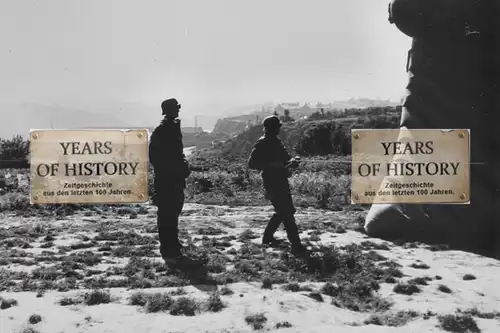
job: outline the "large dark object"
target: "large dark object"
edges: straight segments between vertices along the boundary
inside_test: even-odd
[[[471,205],[372,205],[364,224],[368,235],[385,239],[396,239],[434,243],[446,243],[453,247],[485,254],[500,258],[500,161],[499,117],[500,113],[500,1],[468,0],[393,0],[389,7],[390,20],[404,33],[413,38],[412,46],[408,56],[407,70],[409,77],[406,96],[402,109],[401,126],[410,129],[471,129]]]
[[[389,6],[389,21],[397,26],[400,31],[413,38],[436,38],[450,40],[468,38],[472,36],[475,38],[496,37],[498,41],[498,19],[498,1],[494,0],[393,0]]]

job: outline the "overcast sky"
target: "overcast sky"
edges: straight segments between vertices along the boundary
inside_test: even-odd
[[[406,55],[412,41],[388,22],[388,0],[115,0],[0,0],[0,98],[2,102],[78,103],[82,101],[132,101],[155,105],[164,98],[175,96],[185,105],[216,102],[244,104],[269,101],[333,101],[352,97],[387,98],[398,100],[404,92],[407,79],[405,71]]]

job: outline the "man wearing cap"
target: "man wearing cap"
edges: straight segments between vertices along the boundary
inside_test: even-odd
[[[181,253],[182,246],[178,237],[178,219],[183,207],[185,198],[184,191],[186,184],[186,178],[190,175],[189,166],[184,154],[180,121],[178,117],[181,106],[175,98],[171,98],[162,102],[161,107],[164,118],[151,134],[149,149],[149,160],[154,169],[154,183],[155,193],[154,202],[158,209],[157,214],[157,220],[161,254],[166,263],[179,264],[197,264],[198,262],[186,256]]]
[[[288,180],[290,173],[290,168],[296,167],[296,163],[291,157],[285,148],[278,136],[281,126],[279,118],[275,116],[269,116],[263,120],[264,134],[257,142],[252,151],[248,161],[248,167],[255,170],[262,171],[262,175],[266,198],[270,200],[275,210],[275,214],[271,218],[264,232],[262,241],[264,245],[272,245],[276,242],[274,235],[281,223],[283,223],[294,255],[302,255],[306,253],[306,248],[302,245],[299,234],[294,215],[296,211],[291,195]]]

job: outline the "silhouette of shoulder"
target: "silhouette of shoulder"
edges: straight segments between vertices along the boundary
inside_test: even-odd
[[[267,139],[265,136],[262,136],[256,141],[255,146],[255,147],[260,146],[264,144],[265,144],[265,143]]]
[[[180,130],[180,127],[178,122],[174,120],[167,120],[165,119],[154,129],[151,135],[151,140],[153,140],[159,137],[165,138],[169,137],[170,138],[174,138],[179,135],[181,135],[180,139],[181,137],[182,139],[182,134]]]

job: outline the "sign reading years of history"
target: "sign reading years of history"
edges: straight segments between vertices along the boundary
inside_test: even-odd
[[[30,200],[32,204],[65,204],[72,203],[105,204],[139,203],[148,201],[148,133],[146,129],[136,130],[38,130],[30,132],[30,155],[31,189]]]
[[[470,200],[470,132],[466,129],[447,130],[435,129],[423,129],[413,130],[401,129],[379,130],[369,129],[367,130],[352,130],[352,169],[351,202],[355,204],[394,203],[455,203],[468,204]]]

